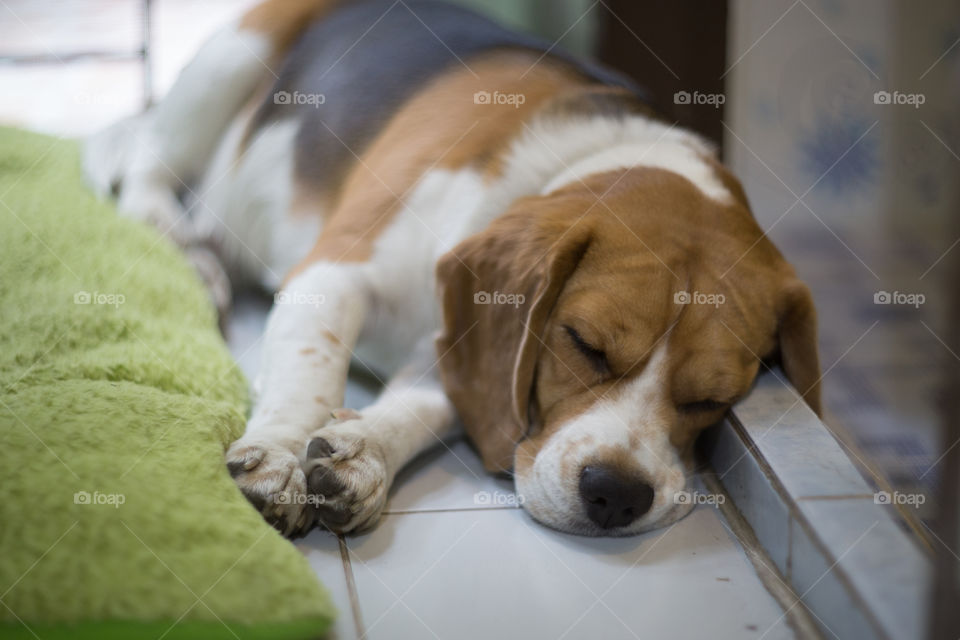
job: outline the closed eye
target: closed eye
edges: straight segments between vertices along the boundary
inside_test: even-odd
[[[677,408],[683,413],[701,413],[714,412],[727,409],[731,403],[708,399],[704,400],[680,404]]]
[[[594,347],[585,341],[582,337],[576,330],[569,326],[564,327],[577,349],[587,358],[594,369],[601,373],[609,372],[609,366],[605,352]]]

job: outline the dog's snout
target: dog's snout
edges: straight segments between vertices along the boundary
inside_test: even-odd
[[[628,525],[650,510],[654,498],[654,490],[649,484],[638,478],[625,475],[609,467],[600,465],[591,465],[583,468],[579,483],[579,492],[589,518],[603,529],[610,529]]]

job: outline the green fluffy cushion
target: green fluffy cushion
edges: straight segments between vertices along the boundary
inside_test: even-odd
[[[83,186],[76,143],[10,129],[0,129],[0,481],[0,638],[158,638],[313,638],[327,630],[335,611],[302,554],[265,523],[234,486],[222,462],[225,447],[242,433],[247,400],[245,383],[217,332],[214,312],[199,281],[177,250],[150,228],[118,218],[111,207],[95,199]]]

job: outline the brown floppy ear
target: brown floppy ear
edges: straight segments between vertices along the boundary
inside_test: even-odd
[[[791,280],[781,293],[778,315],[779,320],[778,335],[781,364],[789,380],[811,408],[818,416],[822,415],[820,391],[820,380],[821,376],[818,353],[817,326],[816,312],[811,294],[807,286],[798,280]]]
[[[528,408],[544,328],[564,283],[576,267],[590,240],[587,221],[570,226],[569,209],[550,211],[549,202],[539,198],[527,198],[518,202],[486,230],[468,238],[440,259],[437,269],[438,294],[442,305],[444,328],[437,342],[439,366],[445,390],[458,412],[467,433],[477,447],[488,471],[506,471],[512,469],[514,449],[529,429]]]

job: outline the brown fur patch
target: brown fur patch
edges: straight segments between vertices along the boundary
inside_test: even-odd
[[[265,0],[248,11],[240,21],[240,29],[249,29],[266,35],[270,40],[274,50],[274,59],[283,54],[312,22],[329,13],[339,4],[341,0]]]
[[[316,260],[361,262],[369,257],[373,244],[383,229],[403,206],[401,201],[429,168],[458,169],[473,165],[492,178],[501,170],[502,155],[513,138],[523,130],[523,123],[547,102],[561,92],[585,85],[584,80],[565,66],[552,60],[543,60],[531,69],[536,57],[532,52],[501,50],[468,60],[470,71],[459,64],[439,76],[420,91],[399,110],[357,161],[336,196],[331,199],[335,203],[316,245],[304,262],[294,269],[288,279]],[[473,95],[480,91],[524,95],[523,105],[477,104]],[[322,192],[314,187],[314,194]]]

